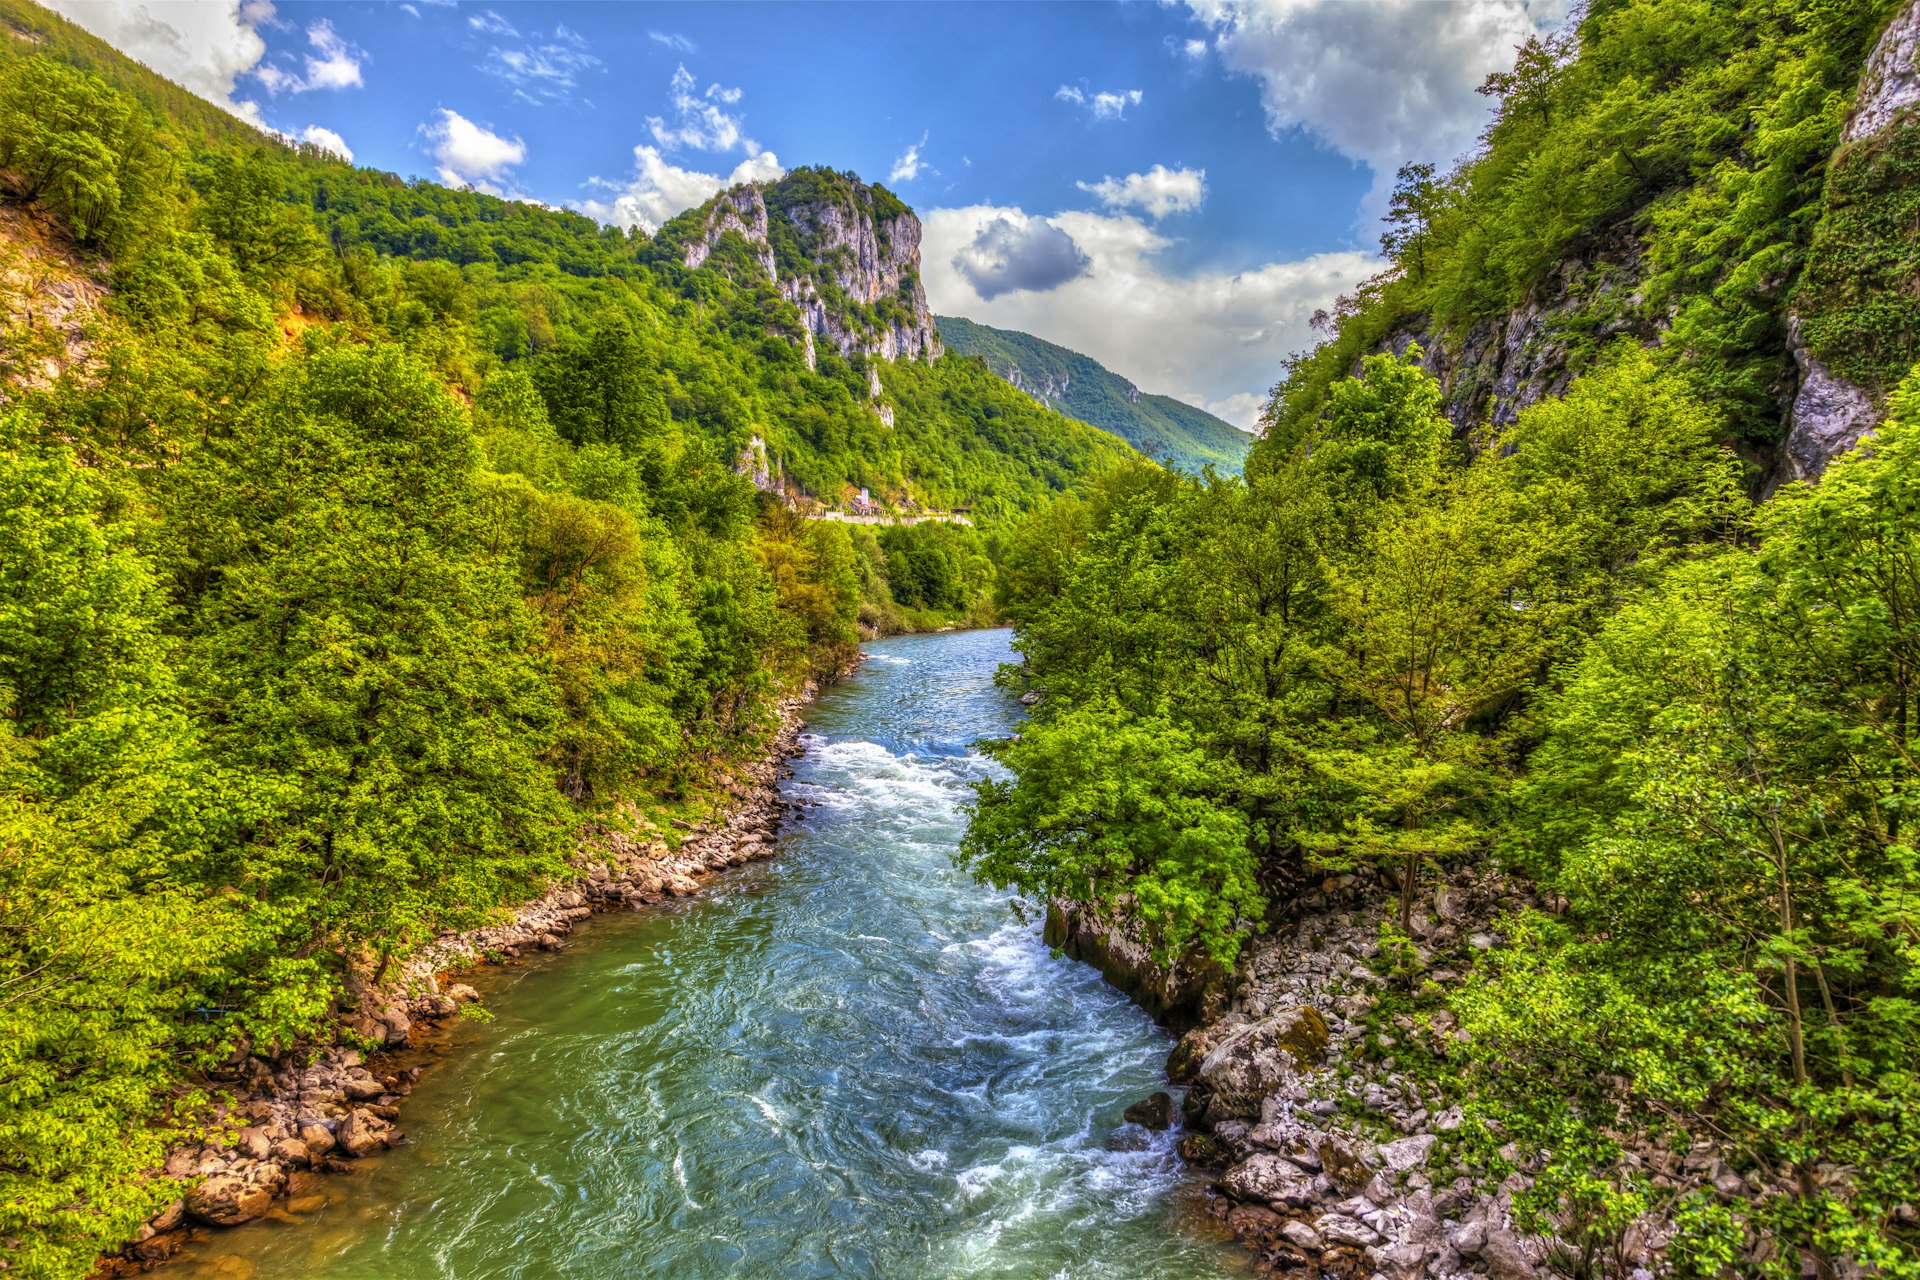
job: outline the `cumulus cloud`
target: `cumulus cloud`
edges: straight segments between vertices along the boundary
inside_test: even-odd
[[[740,90],[711,84],[703,94],[696,93],[696,80],[682,63],[670,81],[671,118],[649,115],[646,122],[656,144],[667,150],[686,148],[724,153],[741,146],[750,156],[758,154],[760,147],[745,135],[742,119],[724,108],[738,103],[742,95]]]
[[[958,246],[947,263],[981,300],[991,300],[1004,294],[1021,291],[1038,292],[1050,291],[1088,272],[1092,262],[1067,231],[1045,219],[1030,217],[1018,209],[1004,211],[979,226],[971,239]]]
[[[727,109],[742,100],[742,90],[711,83],[704,92],[696,92],[697,80],[684,65],[679,66],[668,84],[672,116],[648,116],[646,123],[654,142],[636,145],[634,174],[622,183],[593,177],[587,185],[600,194],[575,203],[574,208],[600,221],[651,232],[677,213],[701,203],[726,188],[743,183],[775,181],[786,173],[776,156],[745,134],[743,118]],[[666,154],[681,148],[723,153],[738,149],[746,156],[724,175],[673,163]],[[649,33],[663,43],[671,43],[656,33]]]
[[[555,27],[551,38],[543,38],[536,32],[524,45],[509,47],[493,46],[480,66],[481,70],[505,82],[513,88],[518,99],[536,105],[568,97],[577,86],[581,75],[602,65],[601,60],[589,53],[583,38],[562,24]]]
[[[504,194],[501,184],[507,180],[509,168],[524,161],[527,151],[525,144],[518,138],[509,139],[446,108],[440,108],[437,120],[421,126],[421,133],[430,145],[430,153],[438,163],[437,175],[442,183],[451,187],[470,186],[496,195]]]
[[[1571,0],[1481,0],[1476,4],[1427,0],[1378,0],[1364,5],[1333,0],[1185,0],[1189,7],[1213,28],[1214,46],[1226,68],[1258,79],[1269,126],[1276,133],[1303,128],[1348,157],[1371,166],[1378,180],[1369,206],[1377,212],[1398,166],[1411,160],[1447,163],[1469,150],[1488,121],[1488,102],[1474,93],[1489,73],[1511,68],[1515,48],[1529,36],[1566,21]]]
[[[266,55],[266,44],[258,29],[274,21],[274,6],[267,0],[228,0],[191,4],[164,3],[159,0],[129,3],[124,0],[47,0],[49,7],[160,74],[256,125],[262,124],[256,103],[234,98],[236,83],[255,69]]]
[[[317,125],[309,125],[299,137],[300,141],[317,146],[350,163],[353,159],[353,153],[341,135],[336,131]]]
[[[1183,51],[1187,57],[1196,60],[1204,57],[1208,47],[1206,41],[1199,39],[1189,39],[1184,43]]]
[[[314,51],[304,58],[304,73],[288,69],[289,58],[260,65],[251,73],[272,94],[344,89],[363,85],[362,60],[366,55],[340,37],[328,20],[321,19],[307,27],[308,43]]]
[[[1143,99],[1143,91],[1139,89],[1091,92],[1069,85],[1061,85],[1054,95],[1056,100],[1086,107],[1095,120],[1115,120],[1123,118],[1126,106],[1139,104]]]
[[[594,178],[590,183],[608,198],[581,200],[574,208],[598,221],[651,233],[677,213],[702,203],[723,190],[742,183],[775,181],[786,173],[773,152],[764,150],[740,162],[726,177],[675,166],[657,148],[643,143],[635,147],[635,173],[624,185]]]
[[[1337,252],[1236,273],[1177,274],[1163,268],[1156,256],[1172,242],[1135,215],[1069,211],[1041,220],[1014,208],[983,205],[929,212],[923,242],[923,279],[934,310],[1041,336],[1094,357],[1146,390],[1169,394],[1251,429],[1286,356],[1312,343],[1310,317],[1384,265],[1364,252]],[[982,290],[968,272],[968,253],[997,223],[1022,228],[1038,222],[1070,240],[1085,261],[1079,270],[1049,289]]]
[[[1157,163],[1148,172],[1131,174],[1119,180],[1109,176],[1096,183],[1078,182],[1077,187],[1096,196],[1111,209],[1137,208],[1157,220],[1173,213],[1193,212],[1201,207],[1207,191],[1204,170],[1183,168],[1171,170]]]
[[[909,146],[895,162],[890,171],[888,180],[895,183],[911,181],[919,177],[923,167],[920,151],[926,144],[928,135],[924,133],[922,138],[916,143]]]

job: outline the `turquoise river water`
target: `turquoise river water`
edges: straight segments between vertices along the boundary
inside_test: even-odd
[[[169,1271],[185,1280],[594,1280],[813,1277],[1198,1280],[1242,1274],[1162,1136],[1122,1126],[1122,1108],[1160,1086],[1168,1036],[1089,968],[1051,955],[1005,899],[950,865],[970,784],[993,767],[970,744],[1013,731],[1019,710],[991,679],[1010,652],[1005,631],[900,638],[872,645],[864,668],[810,708],[807,747],[787,794],[804,803],[774,860],[726,874],[705,895],[656,910],[594,918],[565,952],[487,976],[491,1022],[462,1024],[451,1051],[423,1077],[402,1113],[410,1143],[323,1187],[328,1203],[293,1220],[261,1222],[199,1242]]]

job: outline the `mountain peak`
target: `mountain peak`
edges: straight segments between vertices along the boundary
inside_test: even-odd
[[[943,351],[920,280],[921,224],[910,208],[886,188],[828,168],[800,168],[773,182],[737,185],[667,223],[656,238],[659,256],[675,258],[685,267],[763,274],[800,313],[801,335],[812,364],[815,339],[824,340],[844,358],[857,353],[888,360],[936,358]]]

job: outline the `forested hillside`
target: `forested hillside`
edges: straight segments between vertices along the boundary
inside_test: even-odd
[[[1130,382],[1086,356],[1027,334],[985,326],[959,317],[936,317],[941,336],[951,352],[983,358],[992,370],[1052,408],[1120,436],[1146,455],[1195,475],[1210,464],[1223,474],[1239,474],[1254,438],[1213,415],[1165,395],[1143,394]]]
[[[1135,469],[1040,511],[1015,532],[1003,583],[1026,665],[1008,676],[1039,697],[1031,724],[996,752],[1013,774],[982,787],[967,852],[992,881],[1130,920],[1162,961],[1209,959],[1228,969],[1326,887],[1358,882],[1395,901],[1367,976],[1366,1061],[1466,1105],[1466,1125],[1423,1129],[1491,1207],[1490,1225],[1412,1251],[1413,1260],[1478,1256],[1506,1212],[1555,1243],[1536,1257],[1565,1275],[1623,1275],[1643,1264],[1685,1275],[1919,1274],[1920,879],[1907,818],[1920,635],[1919,379],[1905,315],[1919,250],[1900,158],[1920,137],[1912,103],[1880,92],[1915,80],[1910,37],[1897,76],[1867,62],[1890,18],[1911,35],[1914,5],[1773,0],[1595,0],[1564,36],[1534,42],[1484,89],[1498,109],[1479,152],[1454,172],[1403,171],[1387,243],[1394,265],[1344,305],[1328,343],[1287,370],[1241,482]],[[1435,941],[1437,874],[1493,866],[1518,886],[1485,941]],[[1854,379],[1874,413],[1805,456],[1809,386]],[[1238,1160],[1262,1138],[1217,1130]],[[1245,1164],[1224,1185],[1256,1185]]]
[[[574,214],[371,172],[263,138],[41,10],[6,0],[0,74],[0,922],[0,1263],[10,1276],[78,1276],[180,1190],[151,1172],[207,1119],[207,1072],[332,1033],[348,976],[379,981],[423,941],[491,918],[567,870],[578,827],[702,813],[715,778],[763,745],[779,698],[850,663],[862,623],[878,629],[980,617],[993,572],[991,535],[960,524],[872,530],[804,518],[861,486],[885,502],[971,509],[979,524],[1019,512],[1134,454],[1116,440],[1047,411],[970,361],[898,362],[804,344],[801,313],[763,281],[681,262]],[[752,458],[772,458],[789,482],[784,501],[754,487]],[[849,176],[799,171],[784,194],[848,190]]]

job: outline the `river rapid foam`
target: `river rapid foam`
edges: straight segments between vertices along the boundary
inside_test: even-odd
[[[1010,654],[1005,631],[881,641],[859,674],[818,702],[787,797],[803,806],[775,861],[731,873],[711,893],[650,912],[595,919],[567,952],[502,974],[489,997],[494,1020],[462,1029],[456,1048],[420,1082],[403,1117],[413,1142],[330,1186],[300,1222],[266,1222],[199,1244],[184,1274],[278,1280],[701,1277],[1096,1277],[1197,1280],[1238,1273],[1237,1253],[1216,1240],[1166,1136],[1121,1124],[1124,1106],[1160,1086],[1168,1037],[1089,969],[1048,953],[1033,922],[951,865],[972,783],[996,768],[972,744],[1012,731],[1019,710],[991,679]]]

